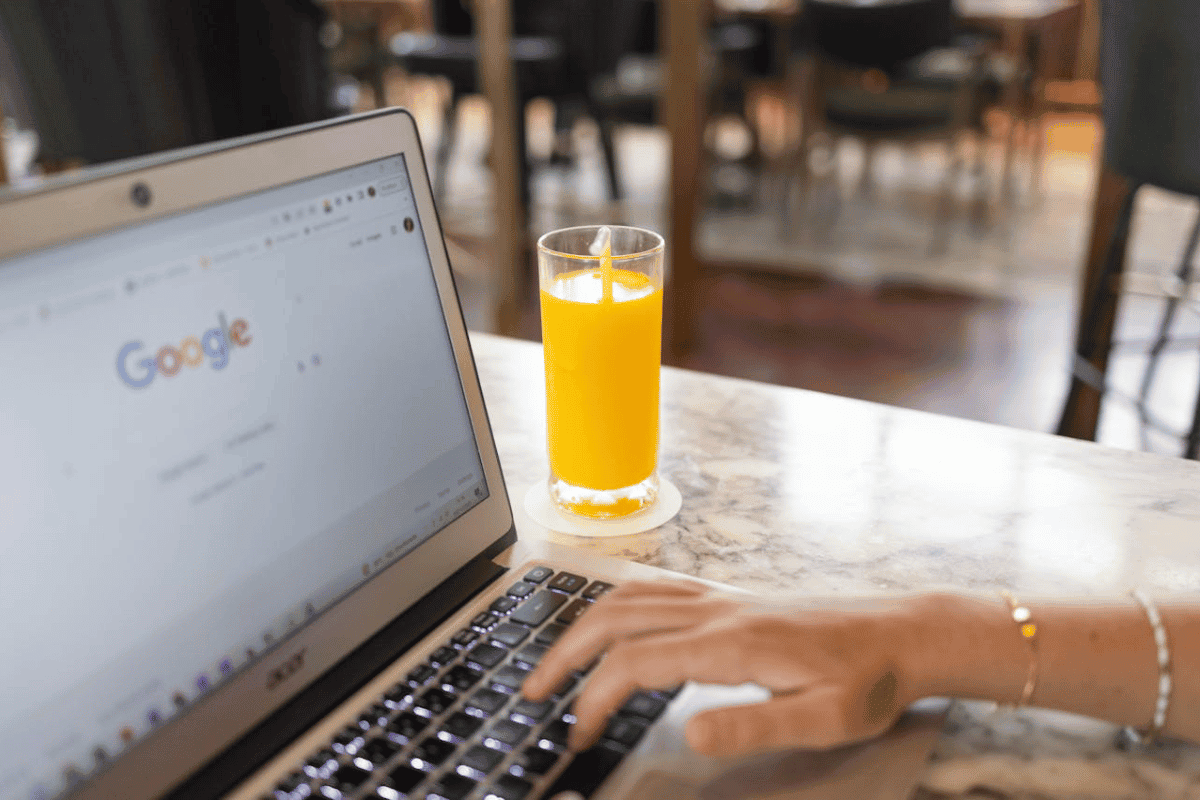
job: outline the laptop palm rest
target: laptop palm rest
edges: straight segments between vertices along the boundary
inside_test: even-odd
[[[943,727],[948,701],[924,701],[905,712],[888,732],[870,741],[826,750],[785,750],[736,759],[717,760],[696,755],[683,745],[683,726],[687,718],[703,708],[762,700],[762,690],[744,687],[726,688],[695,686],[677,703],[623,772],[631,777],[617,780],[603,792],[603,798],[625,798],[629,800],[829,800],[852,797],[875,800],[907,800],[926,766],[928,756]]]

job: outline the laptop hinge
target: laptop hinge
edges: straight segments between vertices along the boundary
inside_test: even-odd
[[[302,692],[166,796],[172,800],[218,797],[229,791],[292,741],[304,733],[413,645],[507,570],[491,560],[517,541],[514,527],[332,668]]]

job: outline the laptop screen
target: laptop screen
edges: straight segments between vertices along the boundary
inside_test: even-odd
[[[118,755],[483,499],[488,493],[403,156],[396,156],[118,232],[0,262],[0,540],[0,592],[6,655],[0,659],[0,797],[53,797]]]

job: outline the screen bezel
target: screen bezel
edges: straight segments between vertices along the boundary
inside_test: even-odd
[[[513,528],[513,519],[457,295],[414,119],[403,108],[383,110],[118,164],[31,190],[0,195],[0,229],[15,234],[0,244],[0,259],[157,219],[403,153],[418,212],[488,488],[487,498],[274,648],[145,740],[137,743],[71,796],[89,799],[119,795],[132,799],[157,797],[172,788],[310,685],[313,681],[466,564],[504,539]],[[137,204],[130,188],[139,182],[150,188],[153,200],[148,208]]]

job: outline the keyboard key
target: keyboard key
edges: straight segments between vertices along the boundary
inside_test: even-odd
[[[444,665],[454,660],[457,656],[458,652],[455,648],[448,646],[443,646],[434,651],[430,657],[430,661],[435,664]]]
[[[524,602],[510,617],[510,620],[531,627],[537,627],[544,622],[566,602],[567,598],[562,594],[546,590],[542,590]]]
[[[530,629],[522,625],[515,624],[508,622],[504,622],[497,626],[489,635],[490,639],[494,641],[499,642],[510,648],[518,645],[526,639],[530,634]]]
[[[399,715],[391,721],[387,727],[387,731],[400,737],[406,742],[412,739],[422,731],[429,724],[426,718],[410,712],[406,712]]]
[[[643,736],[647,728],[647,723],[641,720],[617,717],[610,720],[602,738],[608,739],[628,748],[632,748]]]
[[[560,700],[568,694],[578,683],[578,678],[569,675],[559,686],[555,688],[551,696],[555,701]]]
[[[476,745],[470,748],[461,760],[460,764],[487,776],[505,757],[503,752],[480,745]]]
[[[505,659],[507,655],[507,651],[500,647],[485,643],[477,645],[467,653],[466,659],[484,668],[490,668],[495,666]]]
[[[309,777],[323,777],[331,772],[337,762],[337,755],[332,749],[322,749],[307,760],[303,766],[303,770]]]
[[[467,647],[477,639],[479,635],[475,631],[465,628],[452,637],[451,642],[455,645],[461,648]]]
[[[300,788],[300,786],[306,784],[308,780],[308,776],[301,772],[296,772],[279,783],[275,789],[277,796],[281,793],[286,796]]]
[[[559,777],[542,796],[550,798],[561,792],[574,791],[586,798],[591,796],[617,767],[622,759],[623,754],[601,744],[579,753],[567,766]]]
[[[487,716],[494,714],[502,708],[509,699],[509,695],[489,689],[483,689],[474,693],[467,702],[468,708],[476,709]]]
[[[335,787],[341,794],[346,794],[355,790],[370,778],[371,772],[364,770],[352,765],[342,765],[329,779],[329,785]]]
[[[623,713],[636,716],[651,721],[657,719],[663,712],[667,705],[665,701],[643,692],[637,692],[630,696],[620,709]]]
[[[566,626],[558,623],[551,623],[537,632],[534,640],[536,643],[549,646],[554,644],[566,629]]]
[[[373,706],[363,713],[358,722],[360,729],[367,730],[377,725],[381,726],[387,723],[391,711],[384,705],[378,704]]]
[[[394,769],[388,774],[387,783],[402,795],[406,795],[419,785],[426,777],[426,773],[405,764]]]
[[[532,784],[524,779],[511,775],[504,775],[497,779],[495,783],[489,790],[489,797],[496,797],[502,800],[523,800],[532,788]]]
[[[406,704],[411,701],[412,695],[412,689],[405,681],[392,687],[384,696],[385,701],[390,707],[395,708]]]
[[[567,572],[560,572],[552,578],[548,584],[548,588],[571,594],[583,588],[589,582],[584,577]]]
[[[521,770],[522,774],[543,775],[547,773],[553,768],[559,757],[556,753],[539,747],[534,746],[525,748],[514,763]]]
[[[499,622],[499,617],[489,612],[482,612],[472,619],[471,626],[479,630],[488,630]]]
[[[514,656],[514,662],[526,665],[531,669],[536,666],[542,657],[548,652],[549,648],[543,645],[531,643],[523,646]]]
[[[430,689],[423,694],[416,700],[415,705],[419,708],[427,709],[433,715],[439,714],[446,710],[455,700],[455,696],[440,689]]]
[[[510,747],[514,747],[522,742],[531,730],[530,726],[511,720],[500,720],[492,725],[485,735],[494,740]]]
[[[514,705],[511,712],[515,717],[520,716],[527,724],[534,724],[540,722],[548,716],[553,707],[553,701],[534,702],[526,699],[523,699]]]
[[[557,623],[568,625],[572,623],[577,619],[590,607],[590,603],[582,598],[578,598],[573,601],[565,608],[561,611],[555,619]]]
[[[368,741],[359,751],[358,756],[369,760],[376,768],[386,762],[400,750],[400,746],[387,738],[380,736]]]
[[[443,686],[450,686],[459,692],[465,691],[475,685],[483,676],[483,672],[464,664],[460,664],[448,670],[441,678]]]
[[[412,687],[419,687],[424,685],[437,674],[437,670],[433,667],[427,664],[423,664],[413,669],[407,676],[406,680]]]
[[[566,748],[569,731],[569,724],[560,718],[549,723],[541,730],[537,742],[538,746],[545,749],[560,750]]]
[[[477,786],[476,781],[456,773],[446,773],[431,787],[429,797],[438,797],[444,800],[462,800]]]
[[[537,588],[534,584],[529,582],[521,581],[510,587],[507,593],[510,596],[516,598],[524,598],[533,592]]]
[[[499,687],[503,690],[507,689],[510,693],[518,691],[530,671],[516,665],[507,665],[497,670],[488,677],[493,686]]]
[[[489,608],[490,611],[496,614],[506,614],[514,608],[517,604],[517,600],[510,596],[503,596],[493,601]]]
[[[539,584],[553,574],[553,570],[545,566],[535,566],[524,576],[523,580],[530,583]]]
[[[331,744],[333,750],[342,753],[354,754],[362,743],[361,731],[357,726],[353,726],[339,733],[333,740]]]
[[[595,600],[602,596],[614,588],[613,584],[598,580],[593,582],[582,592],[582,596],[590,600]]]
[[[412,766],[423,767],[431,769],[441,764],[451,754],[456,750],[456,745],[434,737],[427,737],[412,752]]]
[[[443,725],[442,732],[457,740],[465,740],[475,733],[483,725],[483,720],[460,711],[449,716]]]

